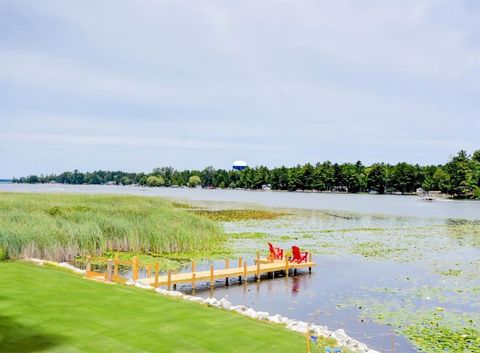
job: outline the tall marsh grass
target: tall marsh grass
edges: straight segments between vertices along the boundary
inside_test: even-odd
[[[0,193],[0,257],[14,258],[33,257],[57,261],[68,261],[77,256],[100,255],[105,251],[130,251],[159,254],[171,252],[193,252],[206,250],[218,244],[224,237],[222,230],[213,222],[178,208],[174,208],[171,203],[160,198],[127,196],[1,193]]]

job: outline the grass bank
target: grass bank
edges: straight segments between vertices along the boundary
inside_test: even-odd
[[[155,293],[124,286],[104,284],[86,280],[66,272],[51,268],[16,262],[0,262],[0,351],[5,352],[132,352],[183,352],[187,353],[218,352],[265,352],[290,353],[304,350],[305,338],[280,326],[260,322],[232,313],[210,308],[197,304],[161,296]]]
[[[35,257],[58,261],[70,260],[77,256],[100,255],[107,251],[128,251],[151,254],[180,253],[194,253],[215,249],[224,238],[221,227],[210,220],[175,207],[169,202],[160,198],[147,197],[99,195],[32,194],[21,193],[0,193],[0,257],[18,258],[23,257]]]

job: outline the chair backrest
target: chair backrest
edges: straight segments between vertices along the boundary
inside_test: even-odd
[[[273,246],[269,241],[268,243],[270,252],[273,254],[275,254],[275,251]]]
[[[292,246],[292,254],[294,259],[297,259],[301,257],[300,251],[299,247],[295,246]]]

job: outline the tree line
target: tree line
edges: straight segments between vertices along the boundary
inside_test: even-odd
[[[293,167],[282,166],[270,169],[264,166],[249,168],[240,171],[219,169],[208,167],[202,170],[177,170],[171,167],[156,168],[150,173],[129,173],[121,171],[98,171],[82,173],[76,170],[55,175],[33,175],[12,180],[17,183],[42,183],[89,184],[139,185],[143,186],[190,187],[259,189],[267,187],[274,190],[297,191],[337,191],[355,193],[361,192],[392,193],[413,193],[419,188],[429,191],[440,191],[458,198],[473,198],[480,199],[480,150],[476,150],[471,156],[463,149],[446,164],[422,166],[402,162],[394,165],[386,163],[376,163],[365,167],[362,162],[337,164],[327,161],[322,163],[298,165]]]

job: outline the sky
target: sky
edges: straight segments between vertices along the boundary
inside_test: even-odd
[[[285,166],[328,160],[341,163],[361,160],[367,165],[374,162],[435,164],[444,163],[461,149],[471,152],[480,148],[480,1],[414,0],[380,1],[346,0],[330,1],[276,0],[214,1],[80,0],[60,1],[38,0],[0,0],[0,178],[56,173],[76,169],[83,171],[103,170],[148,171],[160,166],[171,166],[181,169],[198,169],[210,166],[228,169],[234,160],[243,159],[250,165]]]

